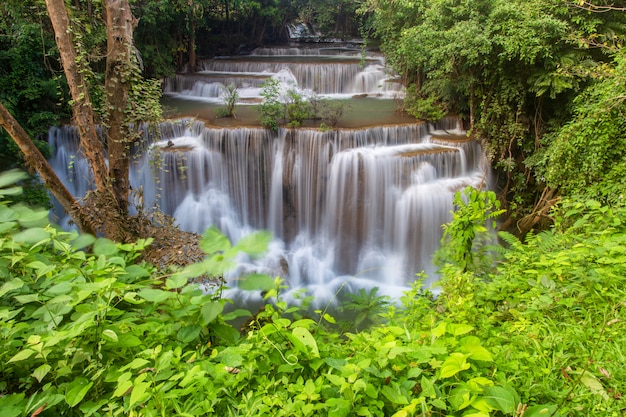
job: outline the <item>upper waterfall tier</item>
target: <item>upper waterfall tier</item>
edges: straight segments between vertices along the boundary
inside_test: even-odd
[[[299,48],[264,48],[255,50],[251,55],[232,57],[220,57],[200,62],[201,72],[193,74],[180,74],[164,81],[164,93],[194,99],[219,102],[224,86],[231,84],[236,85],[240,98],[260,98],[260,84],[268,77],[276,78],[285,85],[285,89],[297,89],[305,95],[314,93],[324,96],[343,96],[364,95],[391,98],[401,94],[402,87],[386,67],[382,55],[368,52],[364,57],[360,51],[349,48],[327,47],[307,47]]]

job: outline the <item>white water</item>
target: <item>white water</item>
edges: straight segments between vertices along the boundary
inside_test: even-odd
[[[260,128],[207,128],[203,123],[185,120],[162,124],[156,133],[146,129],[144,149],[135,150],[130,178],[133,189],[143,191],[146,207],[154,205],[174,217],[182,229],[199,233],[215,225],[234,242],[254,230],[270,230],[274,236],[267,255],[261,260],[240,259],[239,267],[228,276],[232,289],[228,296],[243,303],[260,298],[260,294],[236,291],[237,278],[249,272],[258,272],[281,277],[289,284],[291,294],[303,288],[320,304],[330,301],[339,290],[380,287],[380,293],[398,297],[422,270],[429,275],[428,284],[437,278],[431,259],[440,242],[443,224],[450,220],[454,193],[468,185],[482,186],[489,169],[479,144],[445,133],[450,130],[460,135],[454,119],[445,119],[435,139],[424,124],[416,124],[323,132],[314,129],[280,130],[276,133]],[[390,82],[382,56],[371,54],[366,66],[360,65],[360,54],[353,48],[308,46],[304,48],[264,48],[256,51],[247,59],[215,59],[204,63],[204,71],[194,74],[180,74],[164,82],[164,91],[172,96],[219,103],[225,85],[234,84],[241,98],[260,98],[260,84],[270,77],[279,80],[282,92],[296,88],[306,95],[313,91],[322,96],[350,96],[356,94],[390,97],[398,93],[400,83]],[[50,129],[49,140],[54,149],[53,167],[73,194],[82,197],[90,187],[91,180],[87,164],[80,155],[74,127]]]
[[[228,277],[236,287],[236,277],[252,271],[283,277],[292,289],[306,288],[321,304],[343,285],[353,289],[380,286],[382,293],[398,297],[421,270],[435,278],[431,257],[439,244],[443,224],[450,220],[454,192],[468,185],[480,186],[488,168],[478,144],[454,139],[435,142],[422,124],[326,132],[306,129],[270,131],[258,128],[206,128],[202,123],[183,120],[162,125],[157,138],[146,131],[145,137],[153,143],[146,152],[137,153],[132,167],[131,182],[134,189],[143,188],[146,206],[155,204],[174,217],[183,229],[200,233],[212,225],[218,226],[233,242],[254,230],[270,230],[275,237],[267,256],[256,263],[243,257],[237,270]],[[50,140],[55,149],[54,167],[76,195],[84,193],[90,181],[82,159],[77,156],[70,165],[68,155],[78,155],[75,128],[51,128]],[[230,297],[244,296],[236,291]],[[170,139],[175,146],[166,146]]]
[[[348,98],[354,95],[366,95],[372,97],[390,98],[401,97],[403,93],[401,85],[394,81],[395,77],[385,66],[384,59],[379,53],[368,52],[362,60],[361,51],[351,47],[292,47],[258,48],[248,56],[230,57],[220,57],[200,62],[201,71],[193,74],[179,74],[164,81],[164,92],[171,96],[214,103],[222,103],[223,87],[232,84],[236,87],[240,97],[248,99],[261,97],[261,84],[268,78],[277,78],[283,85],[282,90],[294,89],[306,96],[313,92],[323,97]]]

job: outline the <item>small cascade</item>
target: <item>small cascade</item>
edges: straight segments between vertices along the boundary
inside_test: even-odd
[[[229,278],[234,288],[238,277],[250,271],[282,276],[292,289],[306,288],[320,302],[326,302],[339,287],[354,288],[382,287],[380,292],[398,296],[421,270],[435,277],[431,258],[439,243],[442,233],[441,225],[449,221],[453,194],[467,185],[479,186],[484,181],[488,166],[478,144],[463,137],[460,131],[450,129],[429,132],[425,123],[322,132],[314,129],[280,129],[276,133],[260,128],[208,128],[200,122],[181,120],[162,124],[157,135],[149,129],[144,132],[149,147],[135,153],[130,182],[134,189],[142,189],[146,206],[154,204],[173,216],[184,230],[201,233],[214,224],[234,242],[253,230],[270,230],[274,236],[268,255],[259,261],[243,259]],[[50,140],[55,150],[53,166],[77,194],[89,188],[90,181],[77,148],[76,133],[74,128],[51,128]]]
[[[295,82],[287,87],[299,90],[306,96],[310,93],[340,98],[348,98],[354,95],[389,98],[402,95],[403,88],[386,69],[384,59],[380,53],[367,51],[364,57],[361,50],[352,46],[315,46],[256,48],[250,55],[233,57],[220,57],[202,61],[200,65],[201,71],[193,74],[179,74],[164,81],[164,93],[172,96],[219,103],[223,86],[231,84],[236,85],[240,97],[247,99],[259,99],[261,91],[260,86],[269,77],[277,77],[281,74],[289,73]]]

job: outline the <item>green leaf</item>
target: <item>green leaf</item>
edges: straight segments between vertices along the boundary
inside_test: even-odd
[[[484,398],[490,406],[497,410],[501,411],[506,414],[512,414],[515,412],[517,405],[514,397],[509,391],[502,387],[498,386],[488,386],[484,388]]]
[[[246,236],[239,240],[236,245],[236,248],[245,253],[251,256],[259,256],[265,253],[269,244],[271,240],[271,233],[265,231],[261,231]]]
[[[184,343],[188,343],[196,339],[199,335],[202,329],[201,325],[194,324],[192,325],[187,325],[178,330],[177,337],[178,340]]]
[[[110,341],[116,342],[118,341],[118,337],[115,331],[114,331],[110,329],[106,329],[102,331],[102,336]]]
[[[121,368],[120,367],[120,371],[123,371],[127,369],[138,369],[144,367],[148,364],[151,363],[147,360],[142,358],[135,358],[135,359]]]
[[[544,404],[542,405],[535,405],[530,407],[524,412],[523,417],[560,417],[560,414],[557,410],[558,406],[554,404]]]
[[[210,227],[212,228],[207,229],[200,240],[199,245],[204,252],[208,254],[213,254],[217,252],[222,252],[227,250],[231,248],[231,244],[227,237],[223,234],[215,227]]]
[[[441,367],[440,372],[440,378],[448,378],[464,370],[469,369],[470,365],[466,360],[467,356],[461,353],[454,352],[445,360]]]
[[[203,305],[201,309],[202,319],[202,325],[206,325],[214,321],[224,309],[224,302],[209,302]]]
[[[18,394],[11,394],[4,396],[0,396],[0,417],[16,417],[21,416],[23,411],[27,405],[24,401],[24,393]]]
[[[93,247],[93,251],[96,256],[112,256],[118,253],[118,249],[117,244],[108,239],[104,238],[100,238],[95,241]]]
[[[602,384],[595,376],[588,372],[584,371],[580,379],[581,383],[587,387],[593,394],[601,396],[604,400],[608,400],[610,398],[607,392]]]
[[[319,357],[319,351],[318,346],[316,341],[310,332],[306,328],[302,327],[297,327],[292,330],[292,334],[294,338],[294,344],[299,344],[308,348],[311,354],[315,357]]]
[[[335,417],[344,417],[349,415],[351,408],[350,402],[344,399],[340,398],[331,398],[326,401],[326,405],[328,406],[328,415]]]
[[[464,351],[469,354],[471,359],[492,362],[493,358],[490,352],[482,346],[480,344],[480,339],[475,336],[466,336],[459,341]]]
[[[459,336],[468,333],[474,329],[474,327],[467,324],[458,324],[450,323],[447,327],[447,332],[454,336]]]
[[[76,239],[72,240],[71,244],[73,249],[78,250],[83,249],[91,245],[96,241],[95,237],[89,234],[80,234]]]
[[[36,352],[30,349],[23,349],[8,360],[8,363],[17,362],[25,360],[31,357],[31,356]]]
[[[447,325],[445,322],[441,322],[438,326],[431,330],[432,335],[436,337],[439,337],[443,336],[446,332]]]
[[[50,239],[50,235],[48,231],[43,228],[39,227],[33,227],[25,230],[14,235],[13,239],[17,242],[31,244],[37,244],[46,241]]]
[[[175,289],[180,288],[184,286],[188,283],[188,281],[187,277],[180,275],[174,275],[174,276],[167,278],[165,285],[166,289]]]
[[[398,392],[397,388],[395,389],[388,385],[384,385],[381,390],[381,392],[392,404],[397,405],[405,405],[409,403],[406,397]]]
[[[150,395],[147,391],[150,386],[150,382],[144,382],[148,374],[145,373],[140,375],[134,380],[133,384],[133,388],[131,392],[130,399],[130,406],[133,407],[140,403],[144,402],[149,399]]]
[[[52,368],[48,363],[40,365],[37,369],[36,367],[35,371],[31,375],[36,378],[40,383],[43,379],[48,373]]]
[[[137,295],[142,298],[148,301],[155,303],[160,303],[174,296],[174,293],[154,288],[145,288],[138,292]]]
[[[73,407],[80,403],[85,396],[89,390],[93,386],[93,382],[88,381],[85,377],[79,377],[74,380],[66,387],[65,394],[65,400],[70,407]]]
[[[0,297],[2,297],[9,292],[20,288],[24,285],[24,281],[18,278],[15,278],[10,281],[4,283],[0,289]]]
[[[266,275],[258,274],[251,274],[238,281],[238,287],[239,289],[252,291],[257,290],[266,291],[274,288],[275,286],[274,279]]]
[[[28,174],[22,170],[16,169],[12,169],[10,170],[4,171],[0,173],[0,188],[4,188],[11,185],[15,184],[20,181],[28,178]]]

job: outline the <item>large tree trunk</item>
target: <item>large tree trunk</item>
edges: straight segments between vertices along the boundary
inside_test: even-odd
[[[133,73],[132,51],[133,45],[133,32],[136,22],[133,17],[127,0],[106,0],[107,47],[107,52],[105,82],[108,114],[108,140],[109,172],[112,189],[121,215],[128,215],[129,187],[130,147],[131,137],[125,115],[127,108]]]
[[[108,141],[120,147],[115,152],[111,178],[105,161],[104,148],[97,134],[93,110],[87,83],[81,72],[80,65],[88,65],[77,54],[67,11],[64,0],[46,0],[47,9],[55,32],[56,41],[73,102],[72,108],[75,122],[79,130],[81,147],[92,168],[96,190],[96,206],[104,227],[105,234],[113,240],[122,241],[130,240],[134,237],[129,231],[130,224],[127,209],[127,199],[120,205],[121,198],[116,197],[121,194],[129,195],[122,190],[128,189],[128,174],[124,165],[129,163],[119,160],[120,155],[125,155],[125,142],[121,138],[124,134],[111,133],[124,123],[119,119],[126,109],[126,102],[118,103],[111,100],[118,100],[117,91],[108,103],[109,112],[114,111],[117,125],[107,130],[117,139]],[[132,46],[132,29],[130,39],[125,38],[126,16],[131,16],[127,0],[106,0],[107,15],[119,20],[107,28],[107,37],[113,39],[127,49]],[[127,62],[126,71],[130,70],[130,62]],[[130,52],[126,51],[123,56],[128,57]],[[122,165],[121,167],[116,166],[119,161]],[[114,62],[121,57],[115,56]],[[127,95],[127,90],[120,95]],[[113,188],[120,186],[120,190]],[[121,116],[116,112],[121,112]]]
[[[103,149],[96,130],[93,114],[93,109],[86,81],[78,65],[79,59],[75,47],[67,11],[63,0],[46,0],[47,9],[55,32],[56,41],[73,102],[72,108],[75,122],[79,131],[81,145],[93,171],[96,188],[102,194],[110,193],[108,181],[108,171],[105,161]]]
[[[46,187],[54,195],[82,232],[87,233],[95,234],[95,230],[89,220],[85,218],[81,209],[77,202],[58,177],[43,155],[28,136],[21,126],[13,117],[5,107],[0,102],[0,126],[4,127],[24,154],[27,165],[36,170]]]

